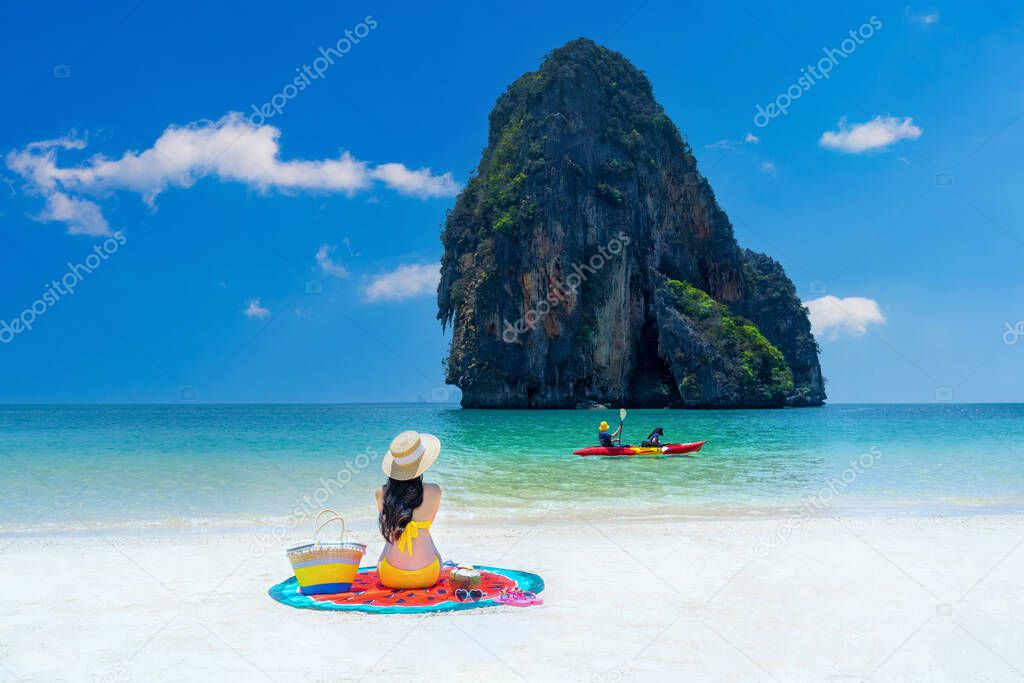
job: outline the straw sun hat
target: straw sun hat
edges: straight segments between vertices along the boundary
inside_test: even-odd
[[[441,445],[439,439],[433,435],[410,430],[401,433],[394,438],[382,462],[382,469],[388,477],[398,480],[410,480],[420,476],[433,465],[439,454]]]

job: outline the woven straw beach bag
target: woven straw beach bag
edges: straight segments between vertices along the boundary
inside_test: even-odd
[[[342,516],[334,510],[324,508],[314,520],[314,534],[312,542],[308,542],[289,547],[286,552],[292,566],[302,594],[307,595],[327,594],[348,592],[355,577],[366,550],[365,544],[345,542],[346,525]],[[336,521],[341,522],[341,533],[338,542],[320,540],[320,532],[326,525]],[[320,521],[325,515],[330,515],[326,520]]]

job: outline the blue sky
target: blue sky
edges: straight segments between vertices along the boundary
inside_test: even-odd
[[[203,4],[5,5],[0,12],[1,75],[0,320],[31,319],[31,328],[0,335],[0,402],[34,402],[307,401],[397,401],[454,397],[443,385],[441,363],[448,343],[437,322],[433,289],[441,223],[486,143],[486,116],[506,85],[572,37],[586,36],[623,53],[650,76],[657,97],[691,144],[742,244],[780,259],[805,302],[815,301],[828,393],[835,402],[1021,401],[1024,364],[1024,322],[1024,234],[1020,196],[1024,134],[1024,12],[1008,3],[859,3],[833,7],[743,3],[652,2],[452,3],[442,11],[407,1],[296,8],[269,3]],[[773,103],[830,49],[836,50],[875,16],[869,36],[836,59],[827,79],[812,78],[783,114],[755,124],[756,107]],[[69,276],[75,292],[55,296],[50,285],[87,260],[96,267]],[[333,63],[314,60],[342,43]],[[36,316],[22,316],[38,300]]]

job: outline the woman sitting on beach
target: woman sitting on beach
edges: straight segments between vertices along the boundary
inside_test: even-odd
[[[379,527],[386,543],[378,563],[379,580],[384,586],[399,589],[425,588],[437,584],[440,574],[440,556],[432,540],[429,528],[438,511],[441,498],[441,489],[437,484],[423,484],[422,475],[435,461],[440,451],[440,443],[436,436],[407,430],[395,437],[382,463],[383,470],[389,480],[375,492],[379,516]]]

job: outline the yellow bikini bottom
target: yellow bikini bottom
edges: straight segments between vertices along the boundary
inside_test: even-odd
[[[378,573],[381,584],[389,588],[404,589],[426,588],[435,585],[440,577],[440,562],[436,557],[430,565],[421,569],[413,570],[400,569],[395,567],[382,557],[378,565]]]

